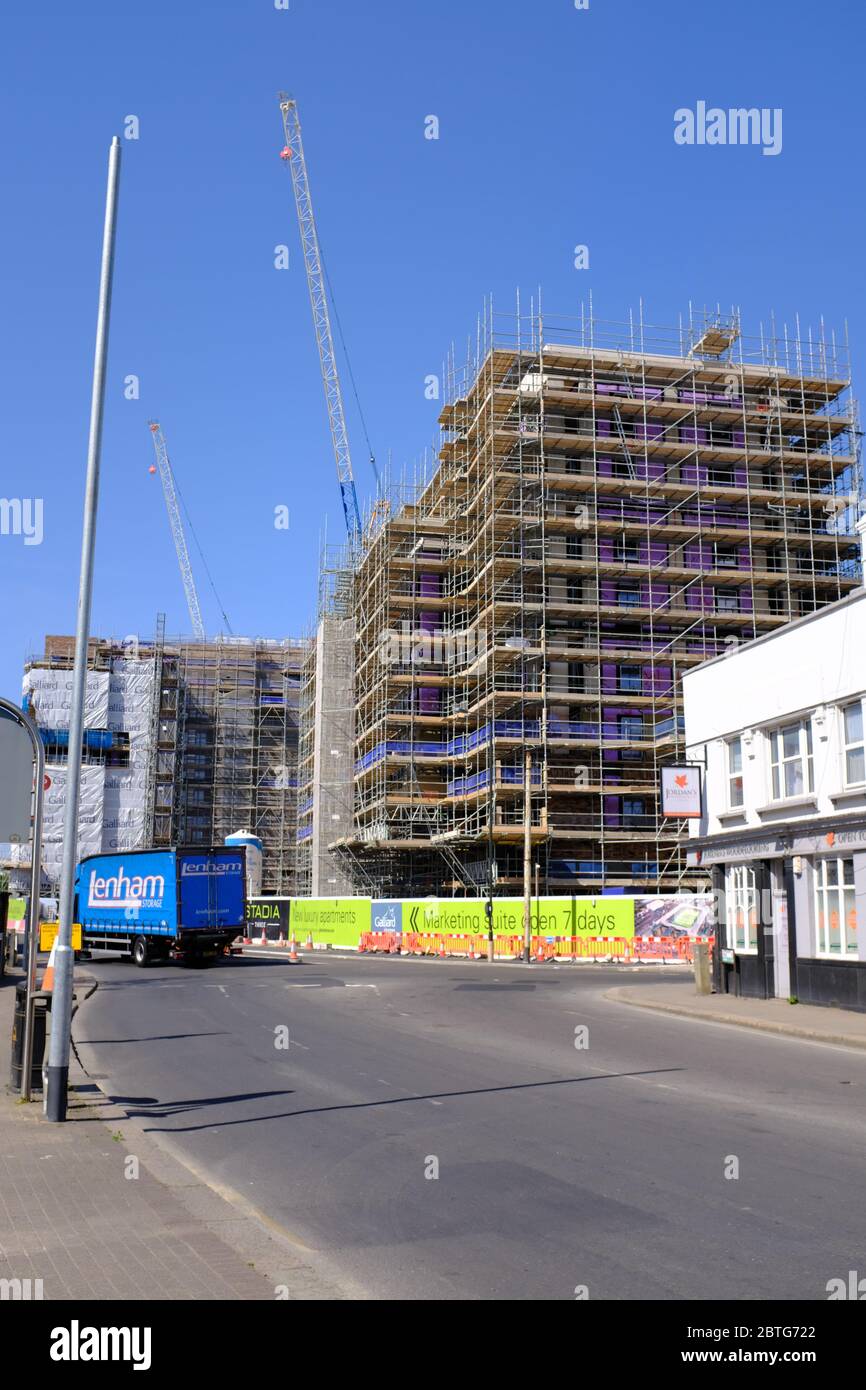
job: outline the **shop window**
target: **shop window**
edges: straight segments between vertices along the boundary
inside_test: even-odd
[[[749,865],[734,865],[726,869],[725,880],[726,944],[728,948],[743,953],[757,953],[758,918],[756,877],[754,868]]]
[[[741,737],[729,741],[726,746],[728,795],[727,804],[730,809],[735,809],[743,806],[742,744]]]
[[[864,755],[863,701],[858,701],[845,707],[842,712],[843,716],[845,771],[845,786],[857,785],[866,781],[866,755]]]
[[[811,726],[810,721],[802,721],[773,731],[770,735],[772,788],[772,800],[780,800],[805,795],[813,791],[813,768]]]
[[[814,866],[816,953],[820,957],[858,959],[856,931],[857,927],[853,858],[830,858],[816,859]]]

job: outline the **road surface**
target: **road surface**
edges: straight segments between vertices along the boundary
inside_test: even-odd
[[[218,1183],[232,1187],[273,1219],[348,1291],[383,1299],[573,1299],[584,1287],[591,1299],[825,1299],[827,1280],[866,1266],[866,1205],[862,1202],[866,1053],[636,1010],[603,997],[613,985],[658,980],[654,968],[493,965],[471,962],[316,956],[293,968],[283,958],[248,955],[206,971],[167,966],[143,970],[108,960],[87,965],[100,987],[75,1019],[74,1034],[85,1067],[124,1108]]]

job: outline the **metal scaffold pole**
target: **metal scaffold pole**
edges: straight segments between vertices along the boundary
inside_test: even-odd
[[[55,983],[52,1006],[50,1050],[48,1060],[45,1111],[48,1121],[61,1122],[66,1118],[74,955],[72,945],[74,874],[77,860],[78,818],[84,712],[102,434],[121,151],[119,140],[115,136],[110,147],[94,361],[75,648],[70,714],[67,783],[60,890],[59,928],[56,946]]]

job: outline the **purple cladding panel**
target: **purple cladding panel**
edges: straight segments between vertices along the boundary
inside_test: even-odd
[[[702,591],[703,587],[700,581],[692,584],[687,590],[685,595],[686,607],[692,609],[699,609],[704,605],[702,599]],[[681,606],[681,599],[678,605]]]
[[[420,714],[435,715],[440,713],[442,691],[436,687],[420,687],[417,693],[417,708]],[[439,597],[442,589],[442,576],[436,573],[424,572],[419,577],[419,592],[422,597]],[[434,611],[422,611],[419,616],[419,627],[423,632],[434,633],[442,622],[439,614]]]
[[[442,576],[437,573],[424,572],[420,574],[418,581],[418,593],[423,597],[437,597],[441,595],[441,586]]]
[[[615,693],[617,688],[617,668],[615,664],[602,663],[602,692],[609,694]]]
[[[618,796],[606,796],[602,798],[603,802],[603,819],[605,828],[615,828],[619,826],[620,822],[620,811],[621,801]]]
[[[599,558],[603,561],[612,561],[615,557],[615,546],[613,538],[609,537],[601,537],[599,540]]]

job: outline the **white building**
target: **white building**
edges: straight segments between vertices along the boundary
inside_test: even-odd
[[[866,1010],[866,749],[864,745],[864,699],[866,695],[866,590],[859,589],[839,601],[687,673],[683,681],[688,759],[704,767],[703,815],[691,825],[690,863],[709,869],[720,904],[715,974],[720,990],[760,997],[777,996]]]

